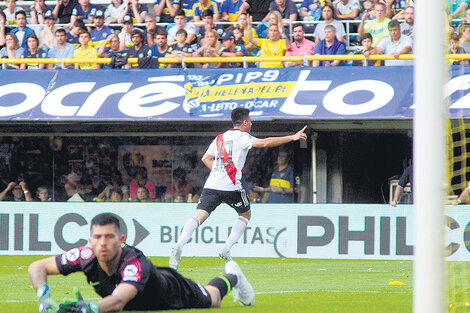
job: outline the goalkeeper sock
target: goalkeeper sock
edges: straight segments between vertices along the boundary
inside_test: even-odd
[[[199,219],[194,216],[188,220],[185,224],[183,228],[183,230],[177,242],[177,244],[181,250],[183,247],[189,240],[194,231],[198,228],[201,223],[200,223]]]
[[[228,293],[231,291],[232,287],[236,285],[238,280],[237,276],[230,274],[226,274],[223,276],[221,276],[214,278],[207,284],[215,287],[220,290],[221,298],[222,298]]]

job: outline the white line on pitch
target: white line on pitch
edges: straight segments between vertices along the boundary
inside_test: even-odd
[[[375,291],[371,290],[359,291],[355,291],[357,292],[352,291],[328,290],[280,290],[278,291],[257,292],[254,293],[259,294],[277,294],[298,293],[305,293],[322,292],[343,293],[381,293],[386,292],[384,291]],[[409,293],[411,292],[403,291],[386,291],[388,293]]]

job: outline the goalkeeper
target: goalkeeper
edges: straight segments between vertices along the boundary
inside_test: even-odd
[[[74,248],[60,255],[51,257],[36,261],[30,265],[29,270],[30,279],[39,299],[39,312],[80,313],[101,313],[125,310],[169,310],[189,308],[202,308],[219,307],[222,299],[233,288],[233,298],[245,305],[253,305],[255,298],[253,289],[238,265],[234,260],[225,264],[225,275],[214,278],[205,287],[182,276],[177,271],[170,268],[154,266],[143,254],[140,250],[124,244],[125,236],[120,232],[119,220],[115,215],[108,213],[103,213],[94,217],[91,222],[89,243],[90,247]],[[66,275],[79,271],[84,272],[88,282],[102,298],[99,302],[85,302],[76,288],[74,288],[76,299],[72,301],[67,301],[59,305],[53,299],[47,283],[47,276],[58,274]]]

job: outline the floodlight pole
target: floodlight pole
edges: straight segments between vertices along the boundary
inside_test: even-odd
[[[445,311],[444,243],[444,208],[446,187],[445,176],[445,166],[446,162],[445,151],[446,134],[445,119],[447,109],[444,105],[444,86],[447,80],[447,69],[445,65],[444,51],[445,43],[444,19],[445,9],[444,0],[426,1],[415,1],[415,41],[414,50],[415,54],[414,71],[415,113],[413,127],[414,140],[413,151],[415,227],[414,269],[413,308],[413,313],[441,313]]]

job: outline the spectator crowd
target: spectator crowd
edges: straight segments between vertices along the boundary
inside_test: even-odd
[[[165,67],[181,67],[180,63],[158,63],[158,57],[173,57],[182,63],[183,57],[288,56],[362,54],[367,58],[372,54],[392,54],[398,59],[400,55],[413,53],[414,23],[414,0],[304,0],[298,3],[291,0],[157,0],[152,4],[143,4],[136,0],[112,0],[108,6],[90,4],[90,0],[58,0],[54,6],[47,6],[44,0],[36,0],[29,6],[17,6],[15,0],[6,0],[4,9],[0,10],[0,58],[20,59],[25,58],[84,59],[111,58],[112,62],[108,65],[93,63],[61,64],[8,64],[7,68],[28,69],[58,68],[64,66],[77,69],[114,68],[131,68],[135,66],[126,61],[131,57],[138,57],[140,67],[148,68]],[[449,15],[449,53],[470,53],[470,0],[448,0]],[[315,61],[311,63],[301,62],[260,62],[259,67],[306,66],[335,66],[344,65],[343,61]],[[244,64],[233,62],[197,63],[189,66],[200,67],[240,67]],[[404,60],[390,60],[384,65],[405,65],[411,62]],[[467,64],[466,60],[450,60],[455,64]],[[349,24],[349,33],[345,31],[345,21],[354,22]],[[381,65],[381,62],[370,62],[366,65]],[[352,65],[363,65],[360,61]]]
[[[171,146],[162,144],[167,142],[149,137],[117,139],[55,137],[51,138],[43,137],[31,139],[26,137],[0,137],[0,201],[50,201],[91,202],[198,202],[205,178],[210,173],[200,160],[202,151],[205,151],[207,143],[202,141],[191,148],[184,142],[171,142]],[[285,145],[280,149],[258,149],[248,154],[249,162],[244,170],[245,179],[243,184],[252,202],[294,202],[295,192],[293,158],[293,146]],[[137,144],[156,146],[154,153],[160,149],[162,155],[166,155],[167,160],[159,162],[154,160],[146,164],[142,159],[153,158],[150,152],[131,152],[126,148]],[[185,146],[184,151],[174,146]],[[298,201],[304,195],[298,192]]]

